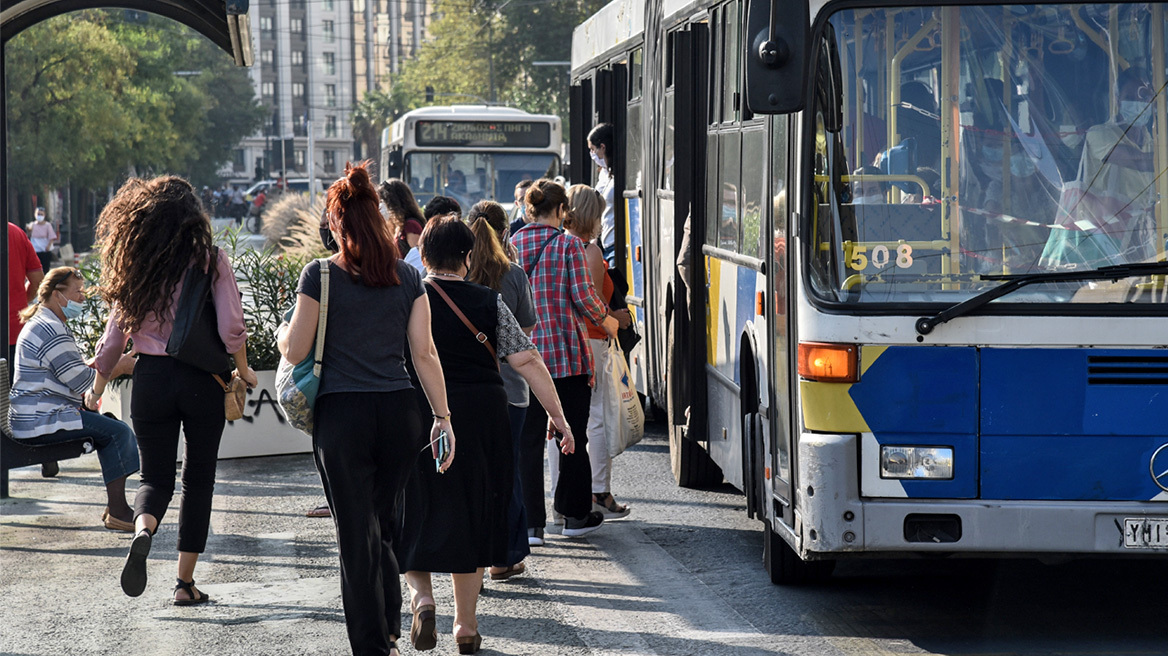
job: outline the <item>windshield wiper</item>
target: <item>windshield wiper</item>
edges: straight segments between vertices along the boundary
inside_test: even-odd
[[[981,275],[979,279],[1007,281],[1001,285],[983,292],[942,311],[931,317],[923,317],[917,320],[915,327],[919,335],[927,335],[937,326],[958,317],[969,314],[981,307],[1020,288],[1036,282],[1058,282],[1104,280],[1115,281],[1124,278],[1143,275],[1168,274],[1168,261],[1160,261],[1105,266],[1096,269],[1076,271],[1058,271],[1027,274],[1011,274]]]

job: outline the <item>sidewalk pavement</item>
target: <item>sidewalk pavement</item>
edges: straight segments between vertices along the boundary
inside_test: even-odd
[[[305,511],[325,502],[317,474],[309,454],[220,461],[208,546],[194,577],[215,603],[206,606],[174,607],[170,602],[176,574],[176,528],[179,496],[177,492],[148,559],[149,586],[140,598],[124,596],[118,583],[131,535],[106,530],[99,521],[106,501],[97,458],[92,454],[60,463],[60,475],[43,479],[37,467],[11,471],[11,498],[0,502],[0,653],[22,656],[107,654],[152,656],[191,654],[258,656],[266,654],[349,654],[341,600],[337,551],[331,519],[305,518]],[[535,574],[564,554],[545,549],[546,557],[528,559],[529,574],[504,582],[488,581],[478,611],[491,654],[578,654],[587,651]],[[440,653],[455,653],[451,630],[453,603],[449,575],[435,575]],[[132,502],[138,477],[130,477],[127,493]],[[407,637],[410,618],[406,602],[402,623]],[[566,549],[587,548],[586,543],[574,540]],[[407,638],[400,642],[403,654],[412,652]]]

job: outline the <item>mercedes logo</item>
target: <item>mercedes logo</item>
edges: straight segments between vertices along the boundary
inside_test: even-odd
[[[1152,455],[1149,462],[1149,472],[1154,483],[1163,491],[1168,492],[1168,442],[1158,448]],[[1161,454],[1165,456],[1160,458]]]

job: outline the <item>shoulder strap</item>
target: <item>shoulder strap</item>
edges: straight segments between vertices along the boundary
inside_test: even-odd
[[[475,336],[476,340],[483,344],[489,352],[497,368],[499,367],[495,349],[485,334],[477,329],[474,325],[465,315],[442,288],[441,286],[431,279],[427,278],[424,282],[430,287],[436,291],[461,321]]]
[[[328,258],[322,258],[320,262],[321,286],[321,296],[315,347],[313,372],[316,377],[320,377],[323,355],[323,351],[328,313],[329,286],[329,262]]]
[[[525,267],[524,269],[529,278],[532,277],[537,269],[538,264],[547,246],[560,235],[558,229],[543,245],[538,252],[536,257],[530,266],[530,268]]]

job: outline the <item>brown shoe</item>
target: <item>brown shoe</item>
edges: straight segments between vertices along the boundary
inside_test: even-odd
[[[505,567],[490,567],[490,576],[491,580],[504,580],[525,573],[525,563],[521,561],[519,563]]]
[[[477,633],[472,636],[464,636],[456,637],[456,643],[458,648],[459,654],[475,654],[480,650],[482,641],[481,635]]]
[[[102,515],[102,520],[106,529],[125,532],[134,532],[134,524],[117,518],[111,515],[107,506]]]
[[[332,516],[329,506],[323,505],[314,508],[306,512],[306,517],[323,518],[327,518]]]

